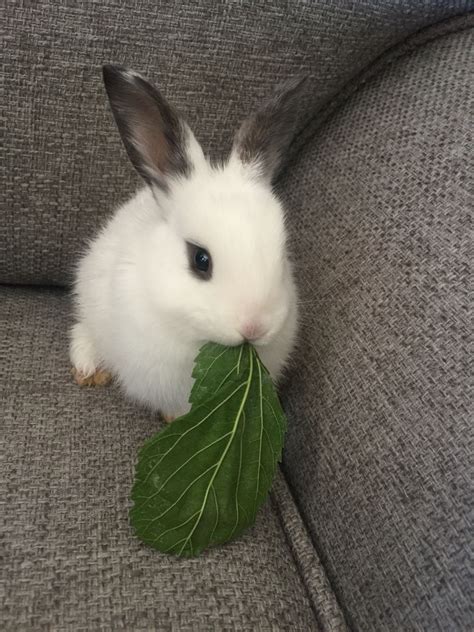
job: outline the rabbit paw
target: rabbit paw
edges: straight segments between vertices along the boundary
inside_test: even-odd
[[[111,382],[112,378],[111,374],[104,369],[99,368],[101,363],[95,348],[94,344],[86,326],[82,323],[77,323],[72,329],[71,333],[70,352],[70,357],[73,367],[70,371],[78,385],[83,386],[103,386]]]
[[[73,375],[74,379],[79,386],[104,386],[109,384],[112,380],[112,375],[108,371],[100,369],[89,375],[86,375],[79,370],[74,367],[71,370],[71,374]]]

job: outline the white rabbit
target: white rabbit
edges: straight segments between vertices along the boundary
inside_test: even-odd
[[[259,111],[244,122],[236,135],[231,155],[224,166],[211,166],[190,129],[153,86],[139,75],[117,66],[104,66],[104,81],[114,116],[131,161],[148,184],[118,210],[102,230],[78,264],[75,294],[77,321],[71,331],[70,355],[76,379],[81,385],[105,382],[106,371],[116,377],[128,395],[171,419],[188,412],[194,359],[204,342],[211,341],[233,346],[251,340],[275,381],[279,377],[293,347],[297,328],[297,301],[291,266],[287,257],[283,210],[270,185],[293,134],[295,110],[303,81],[293,81],[278,89]]]

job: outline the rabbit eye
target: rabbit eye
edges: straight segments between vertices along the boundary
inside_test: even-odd
[[[200,278],[204,280],[210,280],[212,273],[212,261],[209,252],[204,248],[191,243],[187,243],[189,261],[191,270]]]
[[[196,253],[194,258],[195,268],[201,272],[207,272],[209,268],[210,262],[209,256],[207,252],[203,249],[196,250]]]

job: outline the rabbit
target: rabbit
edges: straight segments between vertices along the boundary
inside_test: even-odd
[[[208,341],[228,345],[253,344],[275,383],[280,377],[294,346],[298,323],[296,285],[287,252],[284,211],[271,186],[294,132],[295,115],[304,79],[291,80],[279,88],[257,112],[245,120],[236,134],[228,160],[218,166],[210,163],[189,127],[157,89],[137,73],[119,66],[103,66],[103,79],[114,118],[131,162],[145,181],[145,186],[115,212],[78,262],[73,293],[77,319],[70,332],[70,357],[76,381],[80,384],[103,384],[113,375],[130,398],[171,420],[188,412],[194,362],[201,347]]]

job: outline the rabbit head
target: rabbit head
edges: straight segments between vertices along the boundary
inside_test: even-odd
[[[294,131],[295,112],[303,81],[299,80],[290,82],[278,89],[259,110],[243,122],[235,137],[232,151],[225,163],[217,166],[210,163],[186,122],[167,102],[158,90],[137,73],[115,66],[105,66],[103,70],[105,86],[116,122],[130,159],[153,193],[150,222],[143,226],[140,251],[135,254],[142,285],[140,292],[150,306],[183,340],[211,341],[233,346],[247,340],[257,345],[266,345],[277,337],[290,313],[295,311],[295,294],[290,264],[287,257],[283,207],[271,188]]]

